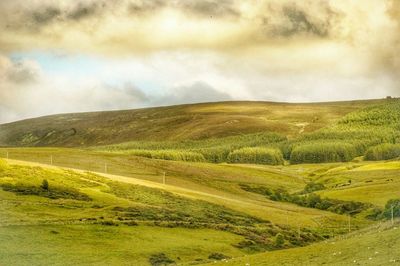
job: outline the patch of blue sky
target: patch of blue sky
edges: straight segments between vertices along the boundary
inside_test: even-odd
[[[118,87],[128,83],[133,84],[147,93],[156,93],[163,89],[163,85],[156,81],[153,77],[154,73],[141,62],[133,58],[121,59],[114,59],[78,54],[67,54],[59,52],[39,51],[31,52],[18,52],[11,54],[10,59],[14,61],[32,60],[39,64],[43,72],[49,75],[55,75],[77,81],[91,79],[108,85],[112,87]]]

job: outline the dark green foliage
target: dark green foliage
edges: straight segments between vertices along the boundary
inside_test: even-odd
[[[52,199],[71,199],[83,201],[89,201],[92,199],[85,194],[80,192],[76,189],[72,188],[58,187],[53,186],[46,189],[42,187],[43,185],[39,187],[21,184],[18,183],[14,185],[12,184],[2,184],[1,186],[3,190],[15,193],[18,195],[35,195]]]
[[[116,222],[111,220],[107,220],[105,221],[101,221],[100,223],[101,225],[110,226],[118,226],[120,225]]]
[[[232,258],[228,256],[220,253],[213,253],[209,255],[208,259],[214,260],[218,260],[228,259]]]
[[[400,199],[391,199],[386,203],[385,208],[382,214],[383,217],[387,219],[391,219],[392,215],[392,207],[393,209],[393,217],[395,218],[400,217]]]
[[[255,147],[247,147],[249,148],[244,148],[231,152],[228,156],[228,162],[233,163],[246,163],[257,164],[278,165],[282,165],[284,161],[282,154],[280,150],[271,148]]]
[[[186,161],[205,161],[215,163],[227,162],[229,154],[234,151],[246,147],[265,146],[284,141],[286,140],[286,138],[277,134],[268,132],[262,132],[264,133],[259,133],[219,138],[214,138],[201,140],[171,141],[155,141],[145,142],[141,141],[124,143],[116,145],[105,146],[95,148],[98,150],[126,153],[150,158]]]
[[[361,211],[369,209],[372,206],[369,204],[359,202],[338,200],[334,199],[323,199],[318,195],[314,193],[309,193],[305,195],[298,194],[289,194],[286,190],[282,189],[278,189],[272,190],[268,188],[260,186],[252,186],[245,184],[241,184],[240,187],[244,190],[255,193],[260,194],[274,201],[288,202],[296,204],[300,206],[325,210],[340,214],[348,214],[353,215],[361,212]],[[324,187],[313,183],[312,185],[309,185],[300,193],[304,194],[304,190],[311,190]]]
[[[365,155],[365,159],[368,160],[374,161],[381,160],[387,160],[396,158],[400,157],[400,144],[392,144],[386,143],[379,145],[375,146],[368,149]]]
[[[291,163],[311,163],[334,162],[348,162],[356,157],[364,155],[369,148],[384,143],[398,143],[400,140],[400,101],[396,100],[379,105],[367,108],[349,114],[330,127],[309,134],[305,134],[298,139],[282,144],[281,148],[286,159],[290,159]],[[367,158],[379,160],[391,157],[390,159],[398,157],[399,148],[394,146],[386,145],[367,152]]]
[[[281,248],[284,244],[285,240],[283,235],[280,233],[278,233],[275,237],[274,243],[276,247]]]
[[[169,258],[163,253],[159,253],[151,255],[149,259],[149,263],[153,266],[164,266],[172,264],[176,263],[175,262],[175,261]]]
[[[308,182],[304,189],[302,193],[303,194],[305,194],[321,190],[324,190],[325,188],[325,186],[323,184],[319,183],[310,182],[309,184]]]
[[[394,101],[389,101],[382,105],[370,107],[364,109],[360,111],[355,112],[348,115],[339,121],[339,125],[364,126],[373,126],[394,127],[398,127],[400,124],[400,100],[392,100]]]
[[[273,194],[272,190],[266,187],[262,186],[258,186],[246,184],[240,184],[240,187],[244,190],[250,192],[256,193],[267,197],[269,198]]]
[[[201,153],[188,151],[168,150],[129,150],[127,153],[131,155],[139,156],[154,159],[170,160],[179,161],[203,162],[206,161],[204,157]]]
[[[41,188],[45,190],[49,190],[49,184],[47,180],[48,179],[43,179],[42,183]]]

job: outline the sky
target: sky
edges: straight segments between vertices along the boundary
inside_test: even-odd
[[[26,118],[58,113],[126,109],[200,102],[239,100],[306,102],[383,98],[389,95],[400,96],[400,0],[115,0],[111,1],[103,0],[0,0],[0,124]]]

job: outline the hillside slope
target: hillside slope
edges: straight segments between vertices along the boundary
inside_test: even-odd
[[[344,239],[331,240],[300,248],[269,252],[240,258],[228,261],[230,265],[329,265],[398,265],[400,261],[400,254],[399,250],[400,246],[400,229],[398,229],[399,222],[392,228],[389,223],[381,226],[375,226],[365,230],[350,235]],[[210,263],[210,265],[225,265],[228,263],[222,262],[220,263]]]
[[[266,131],[272,131],[290,137],[294,137],[304,132],[312,132],[330,124],[346,114],[364,107],[382,102],[382,100],[371,100],[369,101],[358,101],[300,104],[261,102],[231,102],[209,103],[151,108],[132,110],[67,114],[55,115],[31,119],[0,125],[0,146],[62,146],[71,147],[101,145],[120,143],[135,140],[170,140],[203,139],[213,137],[220,137]]]

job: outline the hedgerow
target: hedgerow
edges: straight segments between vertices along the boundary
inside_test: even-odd
[[[170,160],[181,161],[202,162],[206,161],[205,160],[204,156],[200,153],[187,151],[169,150],[128,150],[127,154],[144,157],[155,159]]]
[[[243,148],[232,152],[228,155],[228,162],[233,163],[242,163],[261,164],[276,165],[280,165],[284,163],[282,152],[278,149],[258,147],[251,147],[247,148]]]

